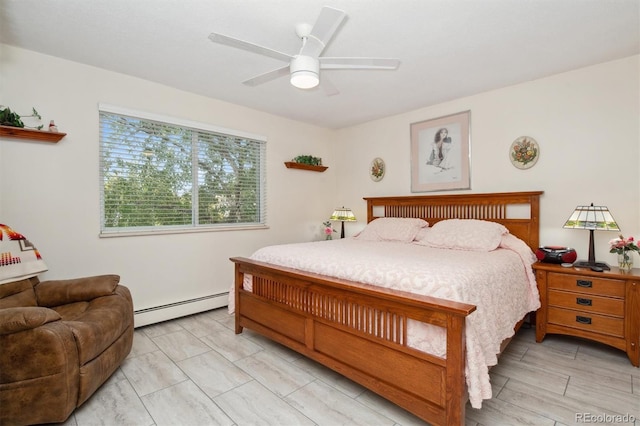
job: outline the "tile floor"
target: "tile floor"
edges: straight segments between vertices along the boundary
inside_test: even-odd
[[[113,425],[151,426],[156,425],[279,425],[424,425],[419,419],[343,377],[299,355],[248,330],[239,335],[233,333],[233,317],[224,308],[137,329],[131,353],[121,367],[98,391],[65,422],[64,426]],[[521,329],[491,372],[495,398],[484,402],[482,410],[467,408],[466,425],[566,425],[592,423],[640,425],[640,369],[633,367],[622,352],[597,344],[564,336],[548,336],[542,344],[535,343],[533,329]],[[633,417],[631,422],[616,422],[614,415]]]

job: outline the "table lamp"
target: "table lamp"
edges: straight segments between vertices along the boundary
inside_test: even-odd
[[[600,262],[596,262],[595,258],[594,239],[594,230],[620,231],[618,226],[607,207],[603,206],[594,206],[592,202],[590,206],[577,206],[574,211],[564,224],[563,228],[570,229],[585,229],[590,231],[589,246],[589,253],[587,261],[579,260],[574,263],[575,267],[591,268],[598,267],[604,270],[610,270],[610,268],[606,263]]]
[[[341,221],[341,238],[345,238],[344,223],[346,221],[356,221],[356,218],[350,208],[341,207],[343,208],[336,208],[330,218],[331,221]]]

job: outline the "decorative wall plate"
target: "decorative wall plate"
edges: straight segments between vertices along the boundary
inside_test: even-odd
[[[369,170],[371,179],[376,182],[377,182],[383,179],[386,169],[385,163],[382,159],[377,157],[378,158],[373,159],[370,165],[370,169]]]
[[[509,158],[514,166],[519,169],[528,169],[534,166],[538,160],[540,152],[539,146],[535,139],[527,136],[521,136],[512,143],[509,152]]]

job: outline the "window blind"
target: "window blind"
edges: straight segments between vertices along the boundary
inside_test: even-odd
[[[99,110],[100,134],[101,235],[137,232],[157,232],[238,227],[266,226],[266,195],[265,186],[266,141],[194,127],[190,121],[188,126],[108,111]]]

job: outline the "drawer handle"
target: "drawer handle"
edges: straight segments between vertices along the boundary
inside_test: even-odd
[[[578,316],[576,316],[576,322],[580,323],[581,324],[591,324],[592,321],[590,317]]]
[[[578,305],[585,306],[592,306],[592,299],[582,298],[576,298],[576,302]]]
[[[586,280],[578,280],[577,279],[576,284],[578,287],[587,288],[592,288],[592,281]]]

